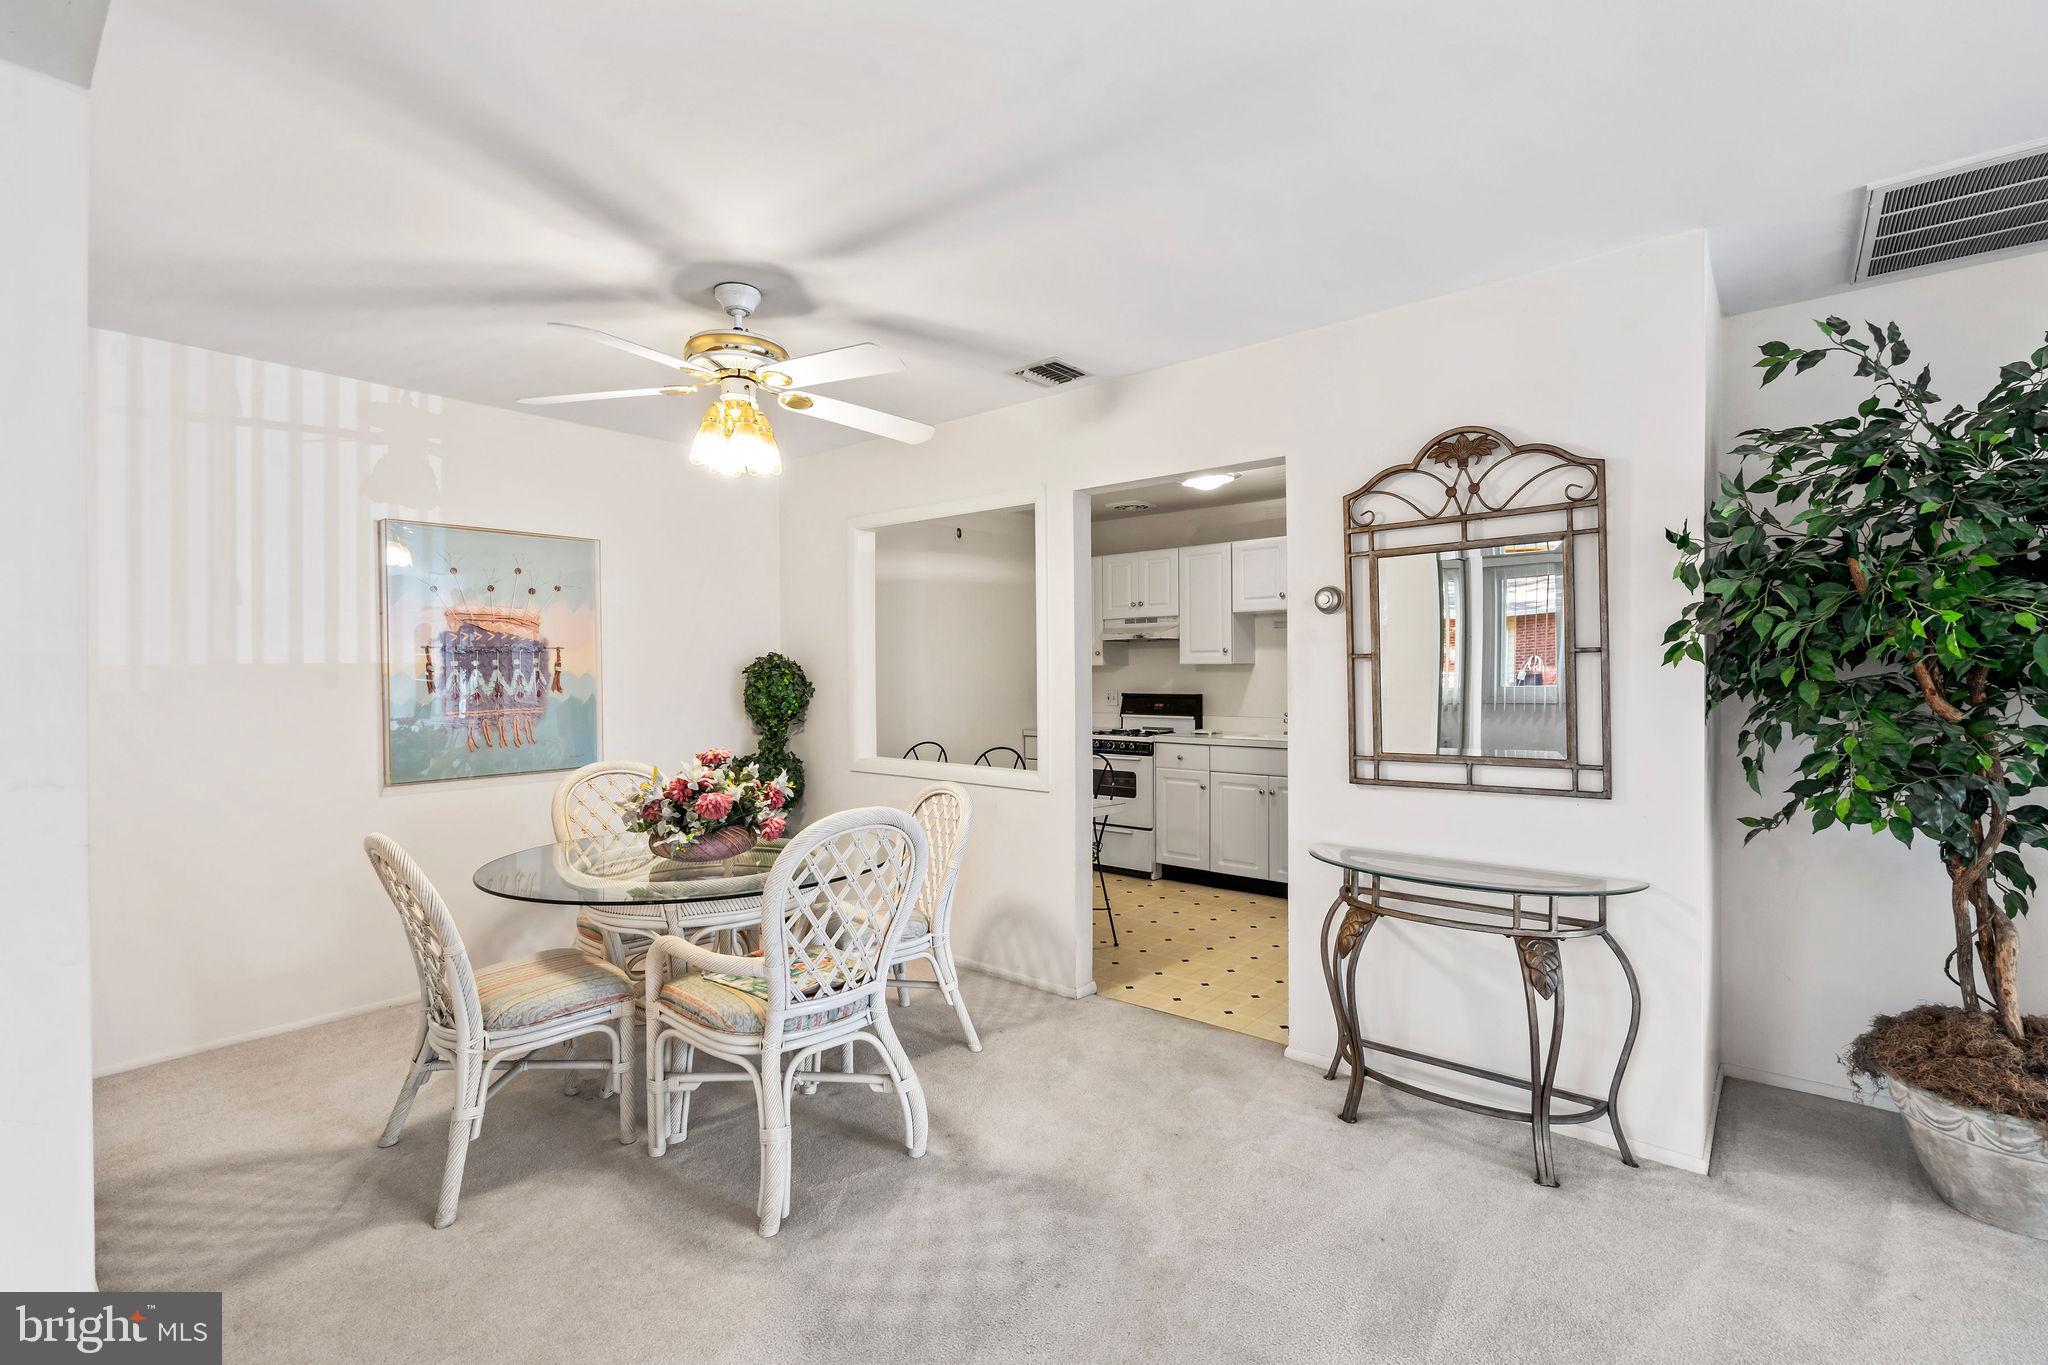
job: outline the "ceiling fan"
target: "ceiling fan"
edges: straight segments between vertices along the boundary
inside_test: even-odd
[[[549,324],[578,331],[597,341],[681,371],[686,382],[656,387],[521,398],[523,404],[540,405],[662,396],[688,396],[716,385],[718,396],[706,410],[691,448],[690,462],[726,476],[780,474],[781,461],[772,430],[757,400],[767,390],[782,409],[910,444],[924,443],[935,431],[928,425],[808,391],[817,386],[903,370],[903,362],[881,346],[866,342],[794,358],[777,342],[746,329],[745,320],[760,307],[761,290],[743,282],[724,282],[712,289],[713,297],[732,320],[731,328],[699,332],[688,338],[679,357],[574,322]]]

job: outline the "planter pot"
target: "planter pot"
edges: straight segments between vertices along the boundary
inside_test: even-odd
[[[1886,1075],[1889,1092],[1906,1119],[1910,1138],[1923,1169],[1945,1202],[1973,1218],[2026,1236],[2048,1240],[2048,1136],[2029,1122],[1952,1102]]]
[[[649,849],[655,856],[685,863],[703,863],[723,861],[744,853],[755,846],[758,838],[753,832],[737,826],[727,826],[686,843],[650,836]]]

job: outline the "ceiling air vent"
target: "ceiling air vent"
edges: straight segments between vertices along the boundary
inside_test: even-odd
[[[1853,279],[1858,281],[1900,274],[1988,253],[2048,242],[2048,145],[2037,145],[1870,187]]]
[[[1107,510],[1117,512],[1139,512],[1151,510],[1153,504],[1142,501],[1119,501],[1108,504]]]
[[[1046,387],[1058,387],[1088,377],[1086,372],[1060,359],[1053,357],[1014,372],[1015,376],[1037,386]]]

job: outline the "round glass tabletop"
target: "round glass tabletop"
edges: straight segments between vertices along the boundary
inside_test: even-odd
[[[1648,889],[1648,882],[1629,878],[1561,873],[1321,842],[1310,847],[1310,855],[1318,861],[1358,873],[1408,882],[1487,892],[1554,897],[1593,897],[1627,895]]]
[[[729,859],[707,863],[684,863],[654,856],[641,841],[581,839],[535,847],[495,859],[476,870],[473,883],[487,894],[520,901],[581,906],[674,904],[758,894],[783,844],[763,844]]]

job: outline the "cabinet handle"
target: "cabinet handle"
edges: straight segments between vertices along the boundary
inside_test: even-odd
[[[1278,597],[1282,600],[1284,600],[1288,594],[1283,590],[1278,593]]]

